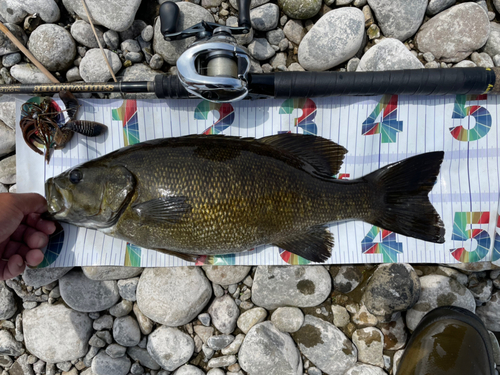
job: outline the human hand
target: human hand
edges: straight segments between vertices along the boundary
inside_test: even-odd
[[[56,229],[55,222],[40,219],[41,214],[47,211],[47,203],[44,197],[38,194],[30,193],[24,194],[0,193],[0,280],[5,280],[18,276],[24,271],[26,264],[30,266],[36,266],[42,262],[44,255],[40,249],[44,247],[48,244],[48,235],[52,234]]]

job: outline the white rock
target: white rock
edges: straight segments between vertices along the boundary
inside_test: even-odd
[[[34,65],[29,63],[23,63],[21,64],[17,64],[10,68],[10,74],[18,81],[24,84],[37,83],[51,83],[51,80]]]
[[[283,333],[276,329],[272,323],[268,321],[253,326],[246,336],[240,348],[238,356],[238,360],[240,367],[250,375],[275,374],[303,375],[303,367],[300,354],[289,334]]]
[[[173,371],[188,361],[194,352],[194,343],[192,338],[178,329],[164,326],[161,326],[149,335],[147,349],[152,358],[164,369],[168,371]]]
[[[202,266],[203,269],[208,279],[214,283],[223,286],[227,286],[241,282],[247,276],[251,269],[251,266]]]
[[[236,325],[239,315],[239,310],[236,304],[231,296],[226,294],[224,296],[216,298],[211,305],[208,311],[212,319],[212,323],[221,333],[228,334],[232,333],[236,327]]]
[[[16,107],[14,96],[4,95],[0,97],[0,120],[4,122],[10,128],[15,131],[16,129],[16,121],[15,117]]]
[[[2,121],[0,123],[0,158],[10,153],[15,150],[15,132]]]
[[[24,351],[23,345],[19,342],[15,340],[11,333],[7,331],[2,329],[0,332],[0,355],[7,356],[12,356],[16,357],[22,355]]]
[[[329,296],[331,289],[331,277],[328,271],[322,266],[311,266],[307,267],[301,266],[284,267],[270,266],[258,266],[254,278],[252,290],[252,301],[255,305],[263,307],[270,310],[285,306],[308,307],[319,305]]]
[[[294,339],[297,343],[302,354],[324,372],[329,375],[342,374],[356,363],[357,355],[357,349],[345,335],[336,327],[328,322],[310,315],[306,315],[302,327],[293,335]]]
[[[187,364],[182,366],[176,370],[173,374],[174,375],[205,375],[205,374],[202,370],[195,366]]]
[[[123,31],[129,28],[133,22],[137,11],[141,3],[141,0],[128,0],[125,2],[118,0],[87,0],[86,4],[93,21],[97,25],[102,25],[109,29],[117,31]],[[76,13],[80,18],[88,22],[87,16],[81,1],[79,0],[63,0],[63,4],[68,11]]]
[[[384,366],[383,354],[384,344],[384,337],[381,331],[374,327],[367,327],[365,328],[359,329],[354,332],[352,339],[358,350],[358,361],[380,367]]]
[[[334,325],[338,327],[345,327],[350,321],[350,317],[348,312],[346,308],[342,306],[338,305],[332,305],[333,321]]]
[[[396,39],[391,38],[387,38],[370,48],[362,57],[357,67],[356,71],[380,71],[389,70],[412,69],[423,69],[424,67],[422,63],[405,47],[403,43]]]
[[[44,21],[48,23],[53,23],[59,20],[60,16],[60,11],[55,1],[53,0],[3,0],[0,9],[0,15],[6,22],[19,23],[29,14],[37,13],[38,16]]]
[[[185,51],[188,46],[194,42],[195,38],[193,37],[178,41],[165,41],[163,36],[160,31],[161,27],[159,17],[155,23],[154,29],[153,48],[156,53],[160,54],[167,63],[174,65],[181,54]],[[214,18],[210,12],[202,7],[188,2],[179,2],[178,5],[180,11],[177,26],[177,30],[183,30],[203,21],[210,22],[214,22]]]
[[[271,317],[272,322],[276,328],[283,332],[291,333],[295,332],[300,329],[304,321],[304,315],[301,310],[295,307],[280,307],[274,311]]]
[[[82,59],[79,66],[81,76],[85,82],[106,82],[112,78],[107,65],[99,48],[89,49]],[[121,69],[122,65],[121,61],[117,54],[104,48],[105,54],[112,69],[115,74]]]
[[[254,325],[264,321],[267,315],[267,311],[261,307],[257,307],[246,311],[242,313],[239,317],[237,321],[237,326],[242,332],[246,334]]]
[[[475,313],[476,307],[474,297],[471,292],[455,280],[445,276],[439,275],[429,275],[420,277],[421,289],[420,298],[415,306],[406,312],[406,325],[410,330],[414,330],[420,321],[426,313],[440,306],[458,306],[469,310]]]
[[[16,154],[11,156],[0,160],[0,183],[6,185],[10,185],[16,183]]]
[[[106,280],[117,280],[128,279],[140,275],[144,269],[141,267],[133,267],[111,266],[90,266],[88,267],[82,267],[83,272],[87,278],[93,280],[97,280],[101,281]]]
[[[387,374],[383,369],[379,367],[361,363],[357,363],[355,366],[346,371],[343,375],[387,375]]]
[[[458,67],[456,68],[463,67],[476,67],[477,65],[473,62],[469,60],[463,60],[453,66],[454,67]]]
[[[15,314],[17,308],[14,296],[10,289],[6,287],[3,281],[0,284],[0,320],[4,320],[9,319]]]
[[[211,284],[205,276],[202,270],[196,267],[175,267],[171,268],[149,268],[144,270],[139,281],[136,294],[138,307],[146,316],[156,322],[170,326],[178,326],[186,324],[193,320],[203,309],[209,301],[212,295],[212,291]]]
[[[320,71],[326,70],[338,65],[354,56],[361,46],[365,32],[365,22],[363,13],[358,8],[349,7],[332,10],[321,17],[301,41],[298,51],[298,57],[300,65],[307,70]]]
[[[43,303],[35,309],[23,311],[23,329],[25,345],[28,351],[44,361],[50,363],[55,363],[74,360],[82,357],[87,353],[88,343],[92,333],[92,322],[87,314],[75,311],[67,307],[63,304],[53,305]]]
[[[43,24],[36,28],[31,34],[28,41],[28,49],[34,56],[47,70],[52,71],[65,70],[71,66],[76,55],[76,45],[70,33],[62,27],[54,24]]]
[[[82,20],[77,20],[72,24],[71,29],[71,34],[76,41],[81,44],[89,48],[98,48],[99,46],[91,26],[89,23]],[[96,33],[102,46],[104,47],[104,43],[103,32],[99,28],[95,28]]]

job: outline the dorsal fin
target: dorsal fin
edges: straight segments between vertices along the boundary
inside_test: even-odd
[[[287,151],[291,153],[310,164],[320,174],[328,176],[336,175],[339,171],[343,162],[344,156],[347,152],[344,147],[324,138],[312,135],[304,135],[292,133],[284,133],[282,134],[274,135],[258,139],[258,141]]]

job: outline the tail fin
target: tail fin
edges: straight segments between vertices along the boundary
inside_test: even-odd
[[[438,214],[430,202],[428,196],[434,185],[444,156],[444,152],[430,152],[406,159],[386,166],[366,176],[365,179],[371,184],[376,196],[382,198],[375,203],[374,210],[370,223],[390,231],[430,242],[443,243],[445,230],[444,225]]]

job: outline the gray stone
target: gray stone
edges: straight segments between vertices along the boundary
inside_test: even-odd
[[[464,60],[454,65],[453,67],[458,67],[456,68],[463,67],[476,67],[477,65],[473,62],[469,60]]]
[[[414,330],[420,321],[426,313],[440,306],[458,306],[469,310],[475,313],[476,307],[474,298],[471,292],[455,280],[445,276],[439,275],[428,275],[420,278],[421,288],[420,298],[413,308],[407,311],[406,318],[406,325],[410,330]]]
[[[305,71],[305,70],[300,64],[296,63],[292,63],[288,68],[288,71]]]
[[[383,340],[385,350],[398,350],[404,348],[406,343],[407,338],[406,327],[403,320],[400,315],[396,320],[386,323],[380,323],[379,327],[384,336],[384,342]]]
[[[92,29],[90,24],[82,20],[76,20],[71,27],[71,34],[76,41],[81,44],[89,48],[98,48],[99,46]],[[97,35],[102,46],[104,46],[104,41],[103,32],[99,28],[95,28]]]
[[[251,268],[250,266],[202,266],[208,279],[214,283],[219,284],[217,285],[227,286],[241,282],[247,275],[250,272]]]
[[[143,29],[147,27],[147,25],[143,20],[137,19],[135,19],[129,28],[121,32],[120,31],[120,36],[121,40],[125,40],[134,39],[138,38],[141,34]]]
[[[62,277],[59,282],[61,295],[66,304],[77,311],[86,312],[95,312],[102,311],[111,307],[119,300],[119,296],[118,289],[116,285],[116,281],[99,281],[88,279],[80,269],[75,269]]]
[[[373,11],[380,27],[385,37],[398,39],[403,41],[414,35],[420,26],[423,20],[428,3],[427,0],[403,0],[396,2],[389,0],[368,0],[368,3]]]
[[[236,363],[236,358],[233,354],[229,356],[221,356],[216,358],[212,358],[208,363],[207,366],[212,368],[223,367],[227,367],[232,365]]]
[[[237,325],[240,330],[245,334],[256,324],[264,321],[267,315],[267,311],[264,308],[258,307],[245,311],[239,317],[237,321]]]
[[[338,305],[332,305],[333,321],[333,322],[336,327],[345,327],[350,321],[350,317],[348,312],[346,308],[342,306]]]
[[[239,314],[239,310],[236,304],[233,299],[230,295],[225,295],[214,300],[208,310],[212,320],[212,324],[222,333],[227,334],[231,334],[235,329]]]
[[[226,375],[225,371],[221,369],[217,368],[213,368],[208,371],[206,375]]]
[[[490,338],[491,343],[492,345],[493,353],[493,357],[496,365],[498,366],[500,363],[500,346],[498,341],[494,333],[490,331],[488,331]]]
[[[305,30],[304,28],[301,20],[297,20],[291,19],[285,25],[283,29],[283,31],[287,39],[292,42],[298,45],[299,45],[305,35]]]
[[[456,0],[430,0],[426,10],[426,14],[429,16],[433,16],[450,7],[456,3]]]
[[[3,56],[2,61],[2,65],[7,68],[9,68],[17,64],[21,61],[22,57],[20,53],[10,53],[12,54],[5,55]]]
[[[357,363],[354,367],[352,367],[343,374],[344,375],[387,375],[387,374],[383,369],[379,367],[361,363]]]
[[[79,67],[81,76],[85,82],[106,82],[112,78],[111,74],[99,48],[88,50],[85,56],[81,61]],[[114,73],[116,73],[121,69],[122,65],[121,61],[117,54],[104,48],[104,50],[108,61],[111,66]]]
[[[214,350],[217,351],[227,347],[229,345],[234,341],[234,336],[230,335],[216,335],[218,336],[213,336],[209,337],[207,341],[207,345]]]
[[[126,316],[115,319],[113,326],[113,337],[116,342],[121,345],[127,347],[132,347],[137,345],[140,341],[141,337],[141,333],[137,321],[130,316]]]
[[[122,42],[120,47],[123,52],[127,51],[132,52],[140,52],[141,50],[141,48],[139,44],[136,40],[130,39],[128,39]]]
[[[273,30],[269,31],[266,33],[266,37],[268,41],[271,45],[279,45],[279,44],[285,37],[283,30],[278,28],[278,29]]]
[[[486,302],[490,300],[493,290],[493,282],[489,279],[483,279],[476,276],[476,274],[474,274],[469,278],[468,289],[471,292],[475,299],[478,306],[479,306]]]
[[[106,354],[112,358],[116,358],[123,357],[125,354],[127,350],[127,348],[123,346],[116,344],[113,343],[106,348]]]
[[[4,320],[9,319],[16,313],[17,308],[14,296],[10,289],[6,287],[3,281],[0,284],[0,320]]]
[[[338,65],[354,56],[361,47],[365,33],[364,20],[363,14],[358,8],[351,7],[332,10],[319,19],[319,20],[305,36],[300,43],[298,50],[298,57],[300,65],[307,70],[321,71],[326,70]]]
[[[160,365],[153,359],[147,350],[139,347],[131,347],[127,349],[127,354],[133,359],[131,360],[137,361],[143,366],[148,368],[152,370],[158,370],[160,369]]]
[[[252,28],[251,28],[249,33],[245,34],[235,35],[234,36],[236,40],[239,45],[246,45],[250,43],[253,39],[254,35],[254,32]],[[238,19],[233,16],[229,16],[226,21],[226,25],[232,27],[237,27],[238,25]]]
[[[271,317],[271,321],[277,329],[283,332],[292,333],[298,331],[302,325],[304,321],[304,316],[301,310],[295,307],[280,307],[274,311]]]
[[[13,66],[10,70],[10,75],[18,81],[25,84],[36,83],[52,83],[50,79],[35,66],[29,63],[18,64]]]
[[[322,0],[278,0],[278,4],[281,10],[289,17],[295,19],[306,19],[310,18],[314,16],[321,10]]]
[[[94,280],[115,280],[132,278],[141,274],[144,268],[140,267],[134,267],[112,266],[92,266],[88,267],[82,267],[84,273],[87,278]]]
[[[136,277],[131,279],[119,280],[117,283],[118,288],[120,296],[124,299],[130,301],[136,301],[136,291],[139,280],[139,279],[140,278]]]
[[[0,97],[0,120],[4,122],[10,128],[15,131],[16,129],[16,117],[15,119],[16,106],[15,101],[13,96],[4,95]]]
[[[333,282],[334,290],[343,293],[348,293],[355,289],[363,279],[363,274],[360,266],[340,266],[337,274],[334,278]]]
[[[275,53],[275,51],[269,43],[266,38],[256,38],[248,45],[248,49],[253,58],[260,61],[270,59]]]
[[[138,321],[141,331],[144,335],[148,335],[152,330],[154,323],[146,316],[141,312],[136,302],[133,307],[133,310],[136,317]]]
[[[29,286],[36,288],[47,285],[53,282],[58,280],[72,269],[74,267],[49,268],[45,268],[35,269],[27,267],[24,272],[22,277],[25,284]]]
[[[103,40],[105,41],[106,45],[110,50],[114,50],[118,49],[120,40],[119,35],[116,31],[112,30],[107,30],[103,35]]]
[[[240,348],[238,356],[238,360],[240,367],[250,375],[269,374],[273,373],[278,374],[302,375],[303,367],[300,354],[289,334],[283,333],[276,329],[272,323],[268,321],[253,326],[246,336]]]
[[[491,22],[490,25],[490,31],[489,36],[482,50],[491,56],[496,56],[494,55],[500,54],[500,24],[499,24],[495,22]]]
[[[398,264],[394,263],[380,265],[374,273],[363,294],[362,301],[370,312],[375,315],[382,315],[389,316],[396,312],[404,311],[415,305],[419,298],[420,294],[420,281],[413,268],[407,264]]]
[[[93,324],[93,328],[98,331],[108,329],[112,329],[113,325],[113,317],[110,315],[104,315],[94,320]]]
[[[169,42],[164,40],[164,38],[160,31],[160,22],[158,17],[155,23],[154,29],[153,48],[156,53],[160,54],[167,63],[174,65],[179,57],[186,49],[189,45],[193,43],[195,38],[191,37],[183,40]],[[178,4],[180,11],[177,26],[177,30],[183,30],[203,21],[210,22],[214,22],[214,19],[211,13],[202,7],[188,2],[179,2]]]
[[[19,51],[19,48],[2,32],[0,35],[0,56],[7,55]],[[26,45],[28,38],[25,33],[23,29],[19,26],[15,24],[11,23],[5,23],[6,28],[24,45]],[[0,14],[2,8],[0,6]]]
[[[352,318],[352,322],[359,328],[373,326],[377,325],[378,321],[377,317],[369,312],[366,307],[367,306],[362,305],[359,309],[353,316]]]
[[[250,9],[257,7],[269,2],[271,0],[251,0],[250,3]],[[231,6],[237,10],[239,10],[239,8],[237,0],[230,0],[229,3],[230,1]]]
[[[308,307],[315,306],[322,303],[329,295],[331,290],[331,277],[327,270],[321,266],[312,266],[308,267],[300,266],[287,267],[269,266],[258,266],[254,278],[252,290],[252,302],[256,305],[271,310],[284,306]]]
[[[89,341],[89,345],[100,348],[102,348],[106,346],[106,342],[100,338],[95,335],[93,335],[90,339]]]
[[[302,354],[324,372],[330,375],[338,374],[342,374],[356,363],[357,353],[356,347],[352,345],[348,338],[336,327],[330,323],[310,315],[306,315],[302,327],[296,332],[292,336],[297,343]]]
[[[194,343],[192,338],[178,329],[164,326],[161,326],[150,335],[148,340],[147,349],[152,358],[165,370],[172,371],[184,364],[189,360],[194,352]]]
[[[356,71],[357,68],[359,64],[360,60],[359,58],[355,57],[349,60],[347,64],[346,69],[348,72],[352,72]]]
[[[141,276],[137,289],[137,303],[142,313],[156,322],[170,326],[178,326],[186,324],[193,320],[197,316],[210,300],[212,293],[211,284],[205,276],[202,270],[196,267],[175,267],[173,268],[151,268],[145,269]],[[182,283],[178,282],[182,279]]]
[[[276,69],[280,66],[286,65],[287,55],[286,53],[279,52],[281,53],[278,53],[270,59],[270,64]]]
[[[456,5],[440,13],[422,25],[415,38],[418,49],[422,52],[430,52],[439,60],[446,62],[457,62],[463,60],[473,52],[483,46],[486,42],[490,33],[490,25],[487,14],[480,6],[473,2],[468,2]]]
[[[82,78],[80,74],[79,70],[80,69],[76,66],[67,71],[66,74],[66,78],[68,82],[71,82],[82,81]]]
[[[0,119],[0,158],[14,151],[15,149],[15,131],[8,126],[2,121]]]
[[[137,11],[142,0],[130,0],[125,2],[118,0],[94,0],[87,3],[88,10],[92,17],[94,24],[104,26],[109,29],[117,31],[123,31],[129,28],[133,22]],[[69,12],[77,14],[82,20],[89,22],[81,0],[62,0],[63,4]]]
[[[424,67],[422,64],[399,40],[391,38],[387,38],[370,48],[362,57],[357,67],[357,71],[380,71],[389,70],[412,69],[421,69]]]
[[[0,332],[0,355],[17,357],[24,353],[24,349],[22,344],[14,339],[11,333],[7,331],[2,329]]]
[[[31,34],[28,41],[28,48],[34,56],[47,70],[52,71],[65,70],[71,66],[76,55],[76,45],[70,33],[62,27],[54,24],[43,24],[36,28]]]
[[[55,363],[72,360],[83,357],[87,351],[87,344],[92,332],[92,322],[88,315],[68,308],[64,304],[52,305],[44,303],[34,309],[23,312],[23,329],[25,345],[28,351],[44,361],[50,363]]]
[[[471,59],[476,65],[481,67],[490,68],[494,67],[494,64],[492,58],[485,52],[480,53],[474,52],[471,55]]]
[[[482,306],[477,308],[477,314],[481,319],[485,325],[487,329],[496,332],[500,332],[500,291],[497,290],[494,294],[493,292],[491,299]]]
[[[129,358],[125,356],[114,358],[110,357],[105,351],[101,351],[92,359],[92,372],[96,375],[124,375],[128,374],[131,366],[131,362]]]
[[[277,27],[279,19],[279,7],[275,4],[269,3],[255,8],[250,11],[250,17],[252,26],[255,30],[260,31],[268,31],[273,29]]]
[[[187,364],[177,369],[173,374],[174,375],[205,375],[205,372],[195,366]]]
[[[149,25],[148,26],[144,28],[141,32],[141,36],[144,41],[147,42],[151,41],[152,40],[154,35],[154,31],[153,26]]]
[[[156,69],[160,69],[163,65],[164,61],[160,54],[154,54],[151,59],[149,63],[150,67],[151,68],[155,70]]]
[[[133,303],[131,301],[125,300],[120,301],[120,302],[109,309],[110,314],[115,317],[122,317],[127,315],[132,311],[133,307]]]
[[[358,350],[358,361],[380,367],[384,366],[383,356],[384,342],[384,337],[381,331],[374,327],[366,327],[355,331],[352,338],[353,342]]]
[[[7,185],[10,185],[16,183],[16,155],[11,156],[0,160],[0,183]]]
[[[59,20],[60,12],[56,2],[53,0],[3,0],[0,9],[0,16],[4,22],[20,23],[27,15],[36,13],[41,19],[47,23],[53,23]]]
[[[207,327],[210,326],[211,318],[209,314],[208,313],[204,313],[199,315],[198,314],[198,318],[203,325]]]

